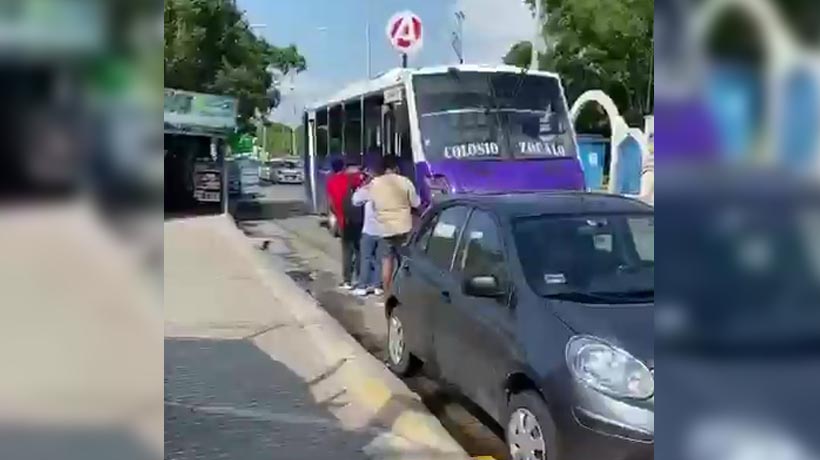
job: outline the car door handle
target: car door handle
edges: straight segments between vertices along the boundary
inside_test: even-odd
[[[451,296],[449,292],[450,291],[441,291],[441,296],[444,302],[449,303],[452,301]]]

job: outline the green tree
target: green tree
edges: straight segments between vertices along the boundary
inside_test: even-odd
[[[554,71],[561,74],[570,103],[586,90],[601,89],[610,95],[630,125],[641,127],[643,116],[653,110],[653,94],[652,79],[654,0],[541,0],[549,16],[543,30],[548,52],[539,56],[539,65],[541,69]],[[503,60],[510,65],[529,66],[531,45],[528,41],[514,44]],[[583,117],[579,122],[582,126],[591,122]],[[535,0],[526,0],[532,8]]]
[[[250,120],[257,111],[265,113],[279,103],[280,95],[276,88],[270,70],[275,69],[283,73],[300,72],[306,69],[306,61],[294,45],[283,47],[275,47],[254,34],[242,12],[238,10],[233,0],[166,0],[164,8],[165,45],[164,54],[164,68],[165,86],[173,88],[234,96],[239,99],[239,122],[240,130],[251,133],[254,128]]]
[[[256,137],[258,146],[262,146],[263,141],[267,144],[266,150],[271,158],[297,154],[293,151],[293,145],[292,128],[284,124],[276,122],[266,123],[264,127],[261,125],[257,127],[257,132]],[[265,131],[263,134],[263,128]]]

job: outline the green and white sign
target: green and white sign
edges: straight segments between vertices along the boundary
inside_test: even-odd
[[[206,135],[225,137],[234,131],[236,127],[237,107],[238,103],[236,99],[232,97],[191,92],[172,89],[165,89],[164,106],[164,124],[166,132],[181,134]]]

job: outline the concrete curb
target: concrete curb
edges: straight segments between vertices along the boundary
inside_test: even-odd
[[[247,236],[237,226],[232,217],[226,215],[226,229],[236,246],[255,268],[271,292],[297,321],[327,365],[337,367],[335,373],[343,382],[349,393],[359,405],[369,411],[372,421],[390,430],[395,436],[424,447],[434,458],[451,459],[469,459],[468,455],[429,411],[418,396],[348,334],[346,330],[288,275],[270,270]]]

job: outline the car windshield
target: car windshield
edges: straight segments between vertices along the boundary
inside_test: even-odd
[[[416,76],[414,82],[423,148],[428,161],[447,159],[480,160],[495,159],[549,158],[575,156],[575,148],[566,107],[558,79],[550,76],[505,72],[463,72],[455,70],[448,73]]]
[[[619,303],[652,300],[654,295],[654,214],[628,214],[624,215],[589,215],[570,217],[541,216],[516,219],[514,226],[514,233],[519,256],[526,278],[536,293],[543,296],[568,298],[593,303]]]

